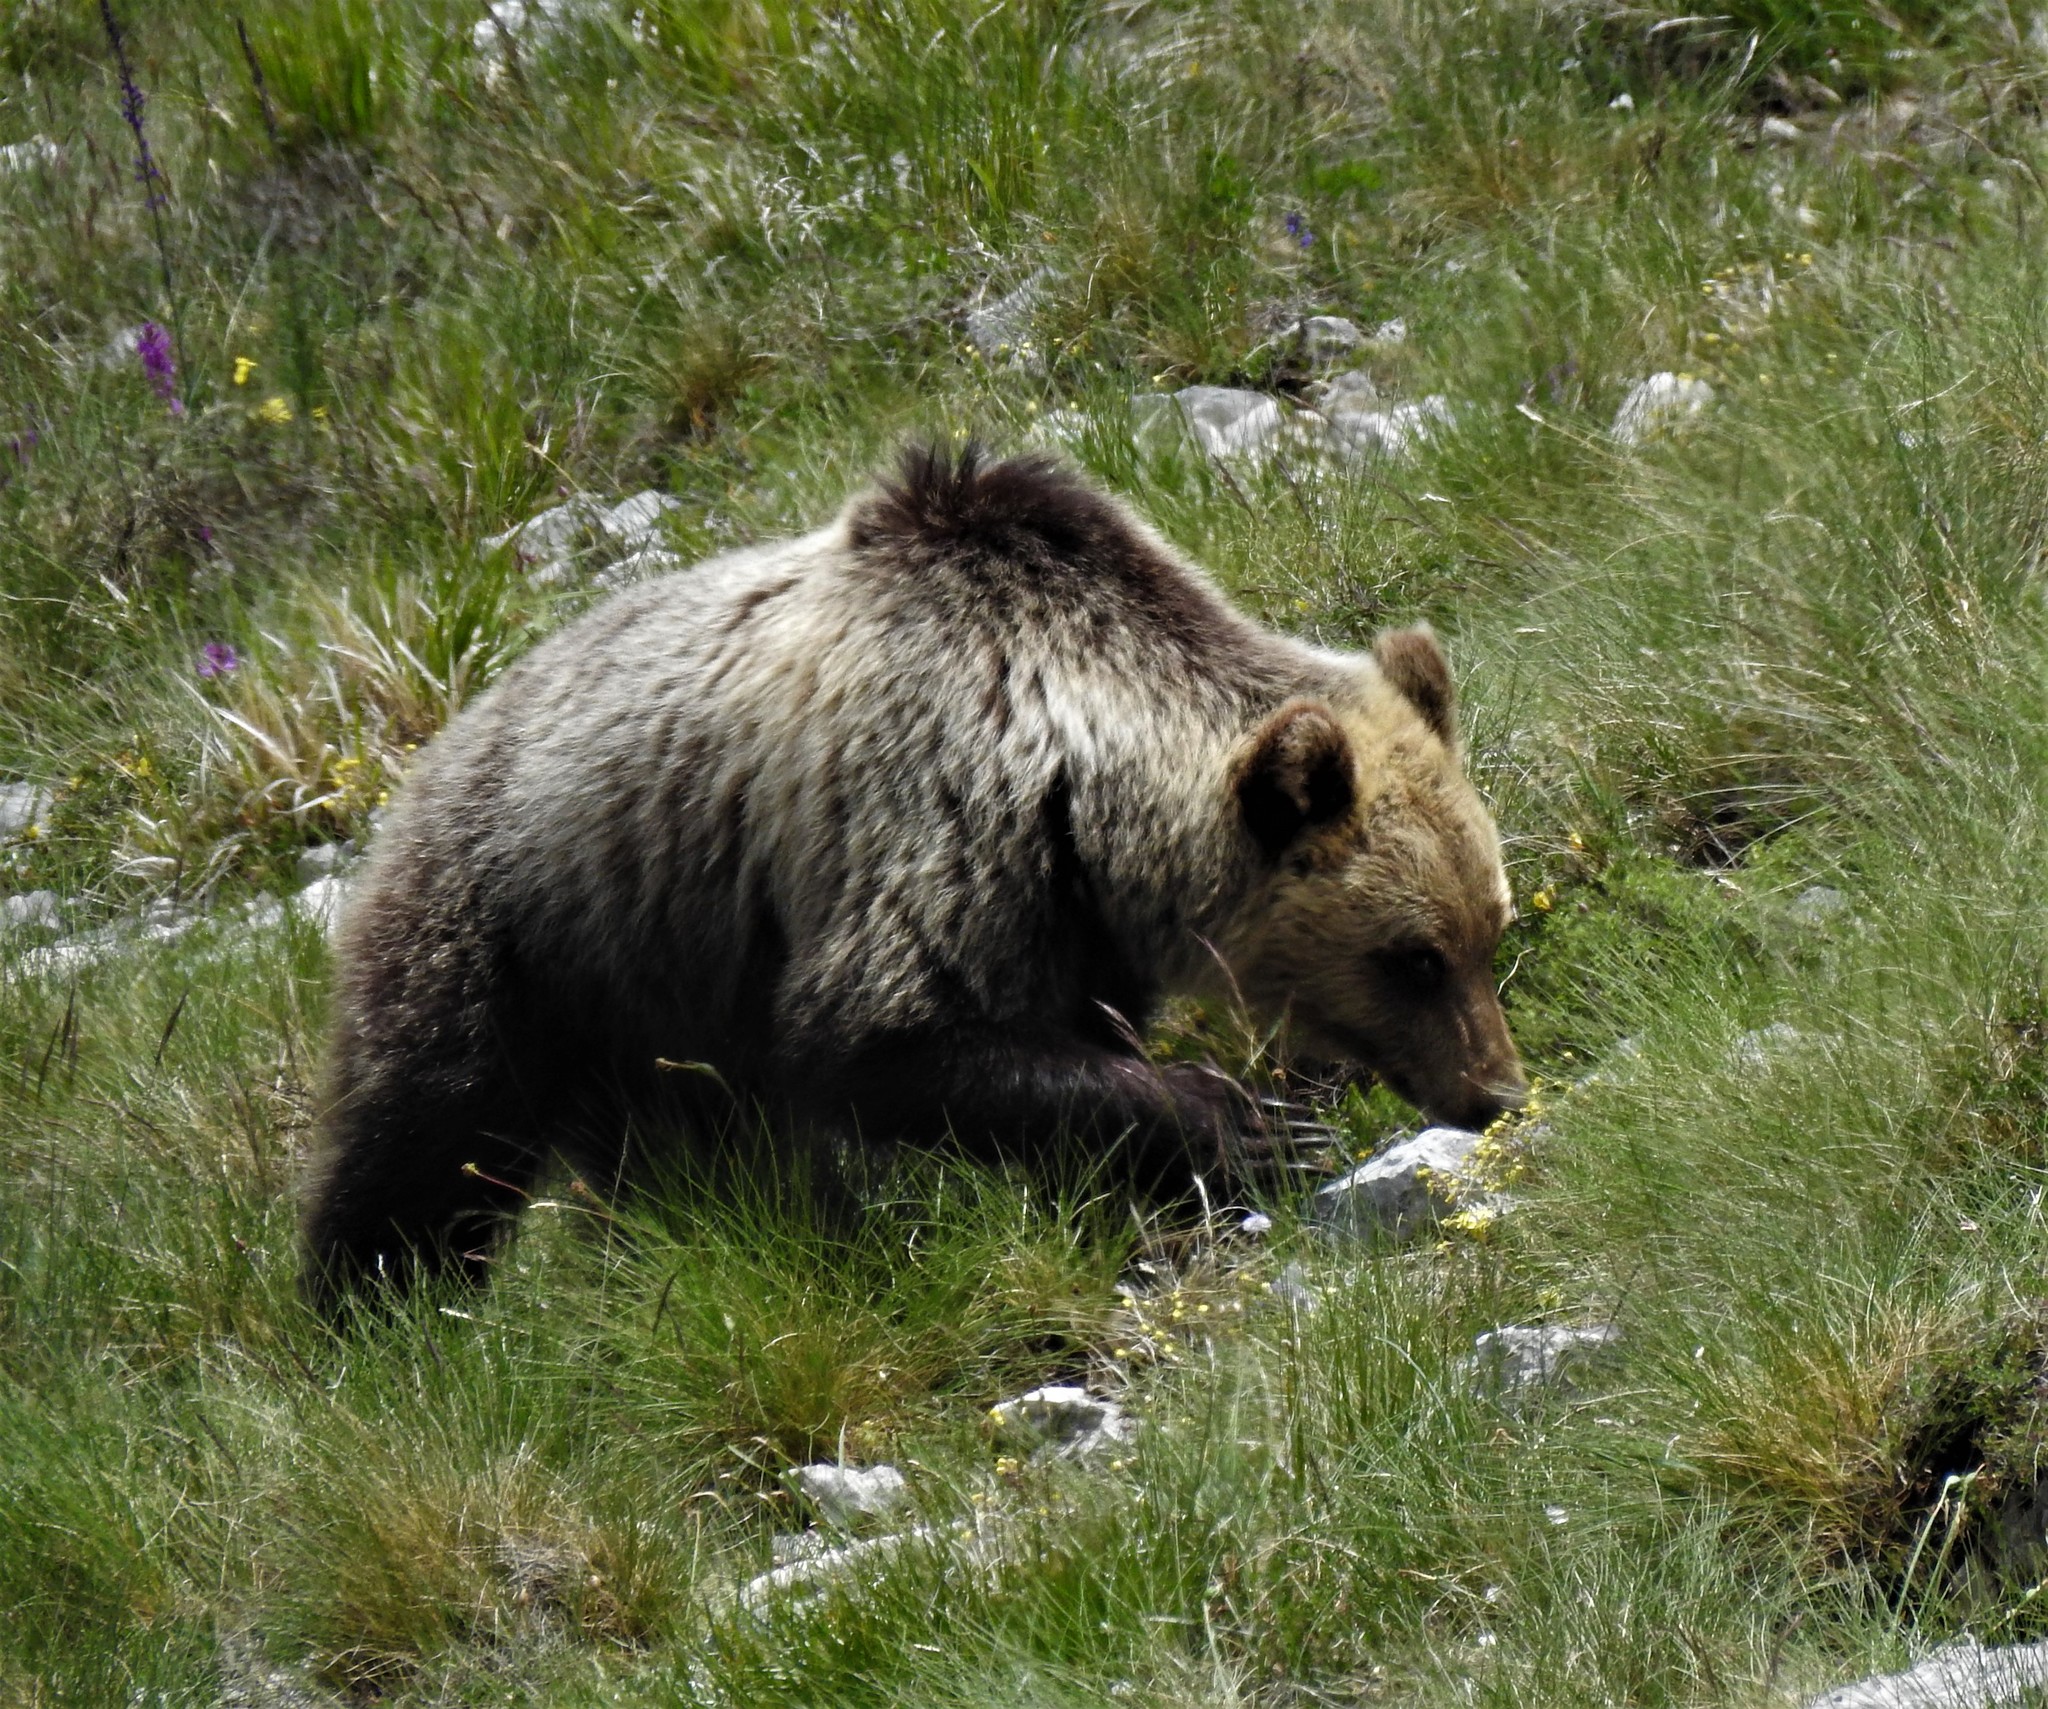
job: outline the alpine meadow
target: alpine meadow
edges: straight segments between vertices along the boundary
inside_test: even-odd
[[[722,1709],[1796,1705],[1868,1675],[2009,1655],[2014,1703],[2047,1688],[2048,1476],[2048,20],[2029,0],[1730,0],[1702,12],[1605,0],[0,0],[0,1702],[27,1706],[700,1705]],[[625,1192],[562,1168],[533,1186],[482,1290],[447,1281],[322,1314],[302,1301],[300,1221],[330,1028],[331,927],[416,752],[530,648],[626,587],[825,524],[913,444],[1047,455],[1119,498],[1265,627],[1333,649],[1427,621],[1451,663],[1468,774],[1499,826],[1515,911],[1494,968],[1531,1099],[1385,1205],[1354,1173],[1428,1124],[1386,1087],[1313,1074],[1227,1001],[1174,1003],[1143,1042],[1159,1064],[1213,1063],[1300,1110],[1325,1143],[1236,1193],[1161,1212],[1082,1167],[1050,1177],[904,1150],[819,1193],[798,1160]]]

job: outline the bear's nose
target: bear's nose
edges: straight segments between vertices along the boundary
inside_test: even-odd
[[[1527,1082],[1518,1071],[1514,1076],[1481,1083],[1469,1084],[1469,1094],[1455,1118],[1456,1124],[1473,1131],[1482,1131],[1503,1116],[1523,1108],[1527,1100]]]

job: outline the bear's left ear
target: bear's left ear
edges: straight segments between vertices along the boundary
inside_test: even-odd
[[[1297,700],[1280,708],[1253,734],[1234,772],[1233,787],[1247,829],[1269,856],[1279,854],[1309,828],[1334,821],[1350,809],[1354,796],[1352,748],[1344,731],[1327,707]]]
[[[1373,643],[1372,654],[1386,679],[1412,704],[1432,730],[1447,744],[1455,742],[1455,695],[1448,664],[1431,629],[1426,625],[1382,632]]]

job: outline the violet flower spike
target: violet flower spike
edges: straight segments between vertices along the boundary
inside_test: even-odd
[[[135,81],[126,52],[124,35],[113,12],[110,0],[100,0],[100,10],[107,35],[114,52],[120,79],[122,116],[136,139],[136,177],[146,190],[146,204],[153,212],[164,205],[163,176],[155,161],[147,140],[143,119],[146,97]]]
[[[241,661],[237,652],[230,644],[219,641],[209,641],[202,647],[196,666],[197,675],[206,680],[224,676],[238,669]]]
[[[168,403],[174,416],[184,413],[184,406],[176,391],[176,368],[169,337],[164,328],[154,321],[144,322],[137,337],[136,349],[145,373],[157,395]]]
[[[1309,227],[1304,216],[1298,212],[1289,212],[1284,219],[1285,228],[1290,236],[1296,239],[1300,247],[1305,250],[1314,246],[1314,233]]]

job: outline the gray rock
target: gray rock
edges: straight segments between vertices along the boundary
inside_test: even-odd
[[[1433,394],[1418,401],[1399,403],[1383,408],[1324,407],[1329,433],[1336,446],[1356,456],[1404,460],[1429,441],[1437,430],[1455,425],[1455,414],[1446,397]]]
[[[1633,386],[1619,407],[1610,430],[1612,437],[1623,445],[1635,446],[1671,433],[1702,413],[1715,399],[1714,389],[1705,381],[1692,376],[1663,371],[1651,375]]]
[[[799,1490],[828,1524],[845,1530],[861,1519],[885,1516],[907,1505],[911,1491],[899,1469],[887,1464],[858,1469],[827,1462],[799,1467],[790,1475]]]
[[[1620,1331],[1610,1324],[1581,1328],[1565,1326],[1504,1326],[1477,1336],[1474,1353],[1461,1362],[1463,1370],[1478,1388],[1511,1403],[1543,1391],[1572,1394],[1604,1355],[1621,1340]]]
[[[1263,393],[1235,388],[1194,386],[1173,394],[1172,399],[1196,445],[1207,455],[1221,459],[1263,459],[1277,450],[1286,432],[1286,416],[1275,399]]]
[[[1300,321],[1293,330],[1302,359],[1311,368],[1327,367],[1363,348],[1367,341],[1364,333],[1349,319],[1335,316],[1313,316]]]
[[[1034,1390],[990,1408],[989,1416],[999,1441],[1016,1448],[1065,1457],[1083,1457],[1099,1450],[1129,1442],[1135,1435],[1135,1424],[1116,1402],[1096,1397],[1078,1386],[1055,1385]]]
[[[1290,1262],[1277,1277],[1266,1285],[1268,1293],[1296,1312],[1306,1314],[1315,1311],[1320,1304],[1320,1296],[1308,1286],[1306,1272],[1298,1262]]]
[[[1369,374],[1359,370],[1352,370],[1331,376],[1317,388],[1315,395],[1318,408],[1325,417],[1341,414],[1358,414],[1374,409],[1379,405],[1380,395],[1377,385]]]
[[[28,782],[0,783],[0,843],[23,836],[41,820],[49,805],[49,793]]]
[[[1805,1035],[1789,1023],[1781,1021],[1738,1035],[1730,1054],[1738,1064],[1751,1070],[1762,1070],[1789,1054],[1805,1041]]]
[[[607,512],[597,500],[580,494],[539,513],[525,521],[484,540],[481,545],[488,553],[510,544],[523,562],[531,564],[558,564],[586,543],[594,531],[599,529]]]
[[[63,151],[54,140],[41,135],[0,147],[0,172],[9,174],[23,171],[38,165],[52,165],[61,160]]]
[[[353,838],[344,841],[316,844],[301,851],[296,867],[297,875],[304,884],[341,872],[355,858],[357,848]]]
[[[649,488],[622,500],[598,516],[598,525],[612,540],[633,548],[645,548],[661,539],[661,525],[665,517],[684,508],[680,501],[668,494]]]
[[[1471,1163],[1481,1136],[1471,1131],[1433,1126],[1417,1135],[1398,1140],[1377,1156],[1315,1193],[1310,1212],[1311,1223],[1332,1235],[1358,1239],[1381,1237],[1402,1238],[1428,1227],[1484,1191]]]
[[[658,552],[664,560],[675,558],[661,546],[663,518],[684,507],[671,495],[648,489],[608,506],[590,495],[577,495],[481,542],[487,552],[511,545],[536,585],[552,585],[571,576],[578,559],[601,548],[624,549],[635,558]],[[613,578],[608,585],[622,585],[648,570],[646,563],[621,576],[622,565],[616,563],[604,575]]]
[[[1988,1648],[1969,1642],[1945,1648],[1907,1671],[1867,1678],[1808,1699],[1803,1709],[1985,1709],[2018,1701],[2048,1686],[2048,1640],[2029,1644]]]
[[[1033,321],[1052,272],[1042,267],[1002,297],[968,310],[963,319],[969,341],[986,361],[1009,359],[1031,366],[1041,357],[1031,337]]]
[[[489,70],[501,66],[506,56],[506,41],[539,43],[562,33],[582,15],[596,12],[588,0],[500,0],[485,0],[484,15],[472,28],[472,46],[486,59]]]
[[[333,938],[342,920],[350,881],[338,872],[314,880],[289,900],[293,912],[319,927],[329,939]]]
[[[1369,345],[1390,348],[1405,344],[1408,337],[1408,328],[1404,318],[1394,317],[1377,325],[1367,339]]]
[[[62,927],[61,898],[53,891],[42,889],[0,898],[0,931],[30,930],[58,930]]]
[[[1787,916],[1802,925],[1819,925],[1848,908],[1848,897],[1838,889],[1822,885],[1814,885],[1801,892],[1787,907]]]

